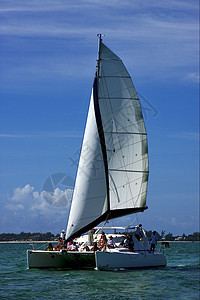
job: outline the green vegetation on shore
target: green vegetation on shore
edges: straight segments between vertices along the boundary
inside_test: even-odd
[[[58,239],[59,235],[59,234],[54,235],[50,232],[44,233],[29,233],[22,232],[18,234],[10,233],[1,233],[0,236],[0,240],[1,242],[10,241],[53,241]],[[157,234],[158,240],[163,241],[200,241],[200,232],[194,232],[193,234],[189,234],[188,236],[184,234],[181,235],[183,236],[175,236],[174,237],[172,233],[165,234],[165,231],[162,231],[160,235],[157,231]],[[150,240],[152,232],[152,231],[146,231],[147,236]]]
[[[18,234],[10,233],[1,233],[0,236],[0,241],[50,241],[57,240],[59,236],[59,234],[55,235],[50,232],[45,233],[41,233],[37,232],[38,233],[33,233],[27,232],[29,233],[22,232]]]

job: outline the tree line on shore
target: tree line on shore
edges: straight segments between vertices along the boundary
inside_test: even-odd
[[[59,236],[59,234],[54,235],[50,232],[44,233],[36,232],[38,233],[29,233],[22,232],[18,234],[10,233],[1,233],[0,236],[0,241],[53,241],[57,241]],[[193,234],[189,234],[188,236],[183,233],[182,236],[175,236],[174,237],[172,233],[165,234],[165,231],[163,230],[160,235],[157,231],[156,233],[159,241],[200,241],[200,232],[194,232]],[[152,234],[152,231],[146,231],[146,232],[148,239],[150,239]],[[134,234],[133,231],[132,234]]]

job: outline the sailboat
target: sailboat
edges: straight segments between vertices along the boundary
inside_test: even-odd
[[[147,209],[146,202],[148,178],[149,172],[148,155],[147,134],[143,118],[140,101],[132,80],[121,59],[103,43],[101,34],[99,34],[98,56],[95,76],[91,96],[89,109],[80,157],[69,218],[65,237],[67,241],[81,236],[103,222],[131,214],[142,212]],[[95,267],[100,270],[110,270],[124,268],[155,267],[166,266],[166,260],[164,254],[158,252],[150,253],[148,247],[148,241],[144,230],[142,243],[134,240],[134,252],[129,251],[119,245],[115,248],[104,251],[71,253],[72,251],[47,251],[27,250],[28,267],[41,267],[82,268]]]

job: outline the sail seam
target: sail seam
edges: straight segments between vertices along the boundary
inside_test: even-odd
[[[138,170],[129,170],[115,169],[108,169],[109,171],[113,171],[126,172],[141,173],[147,173],[147,174],[150,172],[148,171],[142,170],[144,171]]]
[[[103,132],[106,134],[128,134],[132,135],[130,134],[137,135],[147,135],[147,133],[143,133],[129,132]]]
[[[130,76],[118,76],[111,75],[107,76],[99,76],[99,78],[121,78],[119,79],[123,78],[127,78],[130,79]]]
[[[137,179],[129,180],[129,182],[124,184],[123,183],[120,185],[118,185],[118,188],[120,188],[124,186],[127,186],[129,184],[133,184],[137,182],[139,180],[143,179],[144,176],[142,174],[142,176],[135,178]],[[111,191],[115,191],[115,189],[111,187],[110,189]]]
[[[139,163],[139,162],[143,162],[142,163],[147,160],[147,157],[143,158],[145,157],[141,157],[140,159],[132,161],[133,162],[125,164],[122,166],[120,167],[124,169],[116,169],[119,170],[124,170],[125,168],[125,171],[127,167],[135,165]]]
[[[99,60],[108,60],[121,61],[122,63],[122,60],[121,59],[117,59],[116,57],[116,59],[112,58],[102,58]]]
[[[122,98],[118,97],[109,97],[111,98],[107,97],[99,97],[99,100],[105,100],[103,99],[108,100],[122,100],[120,99],[129,100],[135,100],[139,101],[139,98],[135,97],[129,97],[131,98],[125,97],[120,97]]]
[[[121,149],[121,150],[124,149],[125,149],[130,146],[139,144],[141,142],[139,141],[136,142],[127,144],[122,147],[122,146],[117,148],[117,146],[120,146],[118,142],[118,145],[116,142],[115,144],[115,148],[112,148],[116,150],[115,151],[116,152]],[[146,137],[145,139],[142,140],[142,142],[147,141]],[[114,150],[110,150],[110,151],[114,151]]]

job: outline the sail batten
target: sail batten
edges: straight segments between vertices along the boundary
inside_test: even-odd
[[[126,78],[130,78],[130,76],[119,76],[121,75],[117,76],[113,76],[112,75],[108,76],[99,76],[99,78],[121,78],[119,79]]]
[[[101,97],[103,98],[100,97],[97,99],[102,100],[115,100],[113,99],[120,100],[135,100],[139,101],[139,98],[137,97],[133,98],[135,97],[130,98],[124,97],[119,98],[115,97]]]
[[[117,132],[111,131],[113,132],[105,132],[105,134],[123,134],[132,135],[130,134],[136,135],[134,134],[139,135],[147,135],[147,133],[143,133],[137,132],[139,133],[135,132]]]
[[[109,169],[109,171],[113,171],[118,172],[116,171],[123,172],[131,172],[135,173],[133,172],[142,173],[149,173],[149,171],[147,171],[141,170],[143,171],[137,170],[130,170],[124,169],[126,170],[120,169]]]
[[[72,203],[69,218],[66,238],[75,237],[87,231],[102,222],[110,219],[127,215],[132,213],[141,212],[147,209],[146,204],[146,200],[148,176],[148,156],[147,135],[141,108],[140,101],[130,76],[121,59],[102,43],[100,36],[99,45],[97,69],[92,91],[89,110],[83,142]]]

